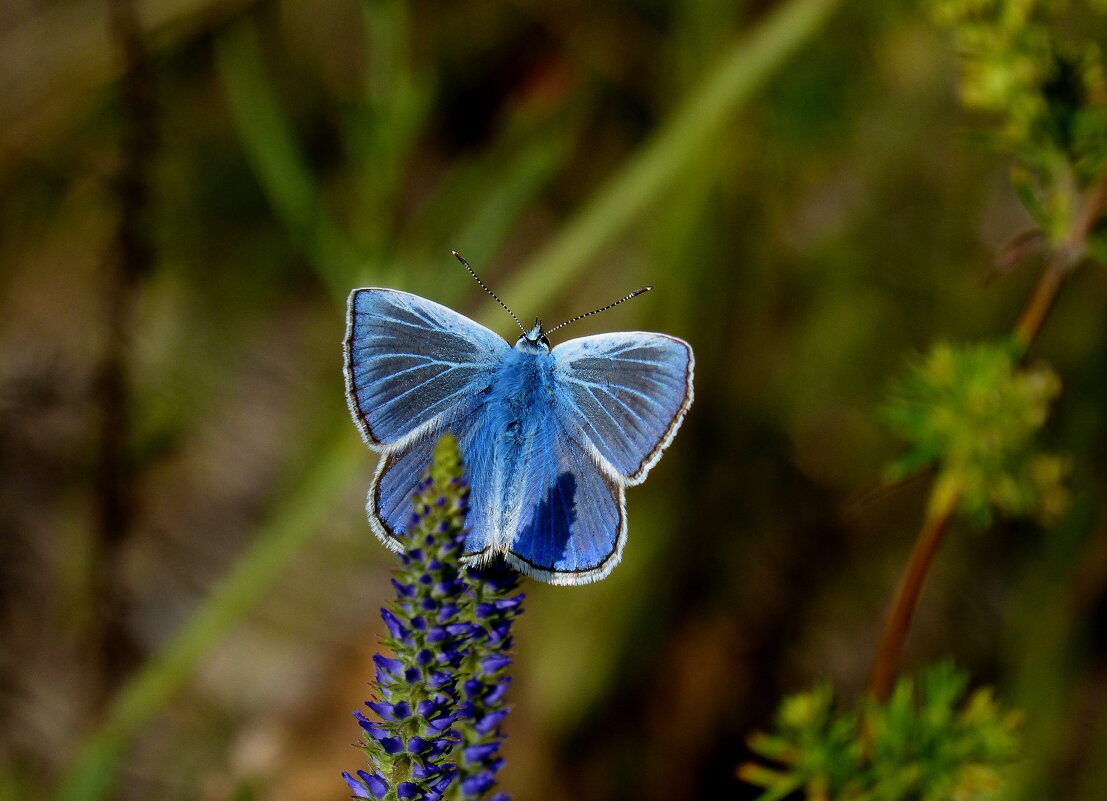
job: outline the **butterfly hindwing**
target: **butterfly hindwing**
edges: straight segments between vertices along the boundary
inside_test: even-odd
[[[486,462],[476,459],[472,462],[473,492],[471,498],[470,533],[465,549],[471,561],[478,561],[490,551],[500,552],[519,570],[549,583],[565,585],[583,584],[604,578],[618,562],[627,535],[623,484],[605,473],[586,450],[579,447],[555,419],[538,408],[533,411],[540,417],[516,454]],[[507,487],[501,514],[496,510],[484,510],[483,497],[494,498],[497,487]],[[498,532],[505,532],[511,539],[498,541]],[[513,469],[505,471],[504,465],[512,465]]]
[[[351,411],[367,443],[385,451],[409,437],[421,437],[450,416],[465,415],[467,408],[490,385],[495,369],[510,348],[502,338],[481,325],[441,305],[411,294],[389,289],[367,288],[353,290],[349,298],[345,350],[345,371],[347,396]]]
[[[662,334],[639,332],[619,332],[579,338],[560,344],[552,350],[558,382],[558,413],[566,430],[573,434],[628,485],[640,484],[673,437],[692,401],[694,360],[690,346],[682,340]]]
[[[435,439],[425,438],[416,441],[404,448],[382,454],[377,465],[377,470],[370,485],[366,507],[370,522],[377,536],[389,547],[398,550],[404,546],[398,534],[407,529],[413,512],[412,499],[418,484],[425,472],[433,454]]]

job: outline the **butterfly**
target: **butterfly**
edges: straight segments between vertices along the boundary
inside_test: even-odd
[[[513,316],[523,332],[513,347],[493,331],[442,305],[410,293],[384,288],[356,288],[349,295],[343,371],[350,411],[367,445],[382,454],[368,492],[367,511],[371,528],[386,546],[400,551],[415,489],[429,464],[436,440],[447,431],[457,438],[470,493],[463,561],[475,565],[500,556],[521,572],[555,585],[577,585],[604,579],[618,563],[628,534],[624,488],[641,483],[674,437],[693,400],[694,353],[687,342],[664,334],[640,332],[608,333],[569,340],[551,348],[548,334],[564,325],[619,304],[651,288],[640,289],[617,302],[544,331],[540,319],[528,330],[478,277],[457,251],[453,252],[483,288]]]

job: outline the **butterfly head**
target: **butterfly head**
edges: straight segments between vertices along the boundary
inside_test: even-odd
[[[525,331],[520,337],[515,345],[516,349],[530,352],[545,351],[550,351],[550,342],[544,332],[541,320],[536,318],[535,324],[529,331]]]

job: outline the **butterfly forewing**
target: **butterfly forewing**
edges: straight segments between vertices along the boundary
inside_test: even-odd
[[[661,334],[638,332],[620,332],[574,339],[557,346],[552,351],[559,379],[559,414],[566,429],[591,446],[595,455],[628,484],[640,483],[674,435],[692,401],[693,359],[691,348],[682,340]]]
[[[437,303],[397,290],[366,288],[352,291],[348,306],[345,373],[349,405],[367,443],[387,449],[410,436],[429,433],[421,430],[439,427],[445,418],[463,413],[490,384],[496,367],[510,348],[501,337],[473,321]]]

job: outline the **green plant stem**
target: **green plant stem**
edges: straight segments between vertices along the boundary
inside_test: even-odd
[[[734,113],[805,42],[811,38],[841,0],[790,0],[767,18],[752,34],[740,36],[642,151],[633,156],[561,230],[556,236],[526,263],[511,288],[504,290],[539,303],[566,288],[587,265],[681,174],[682,169],[718,136],[728,115]],[[119,691],[101,725],[85,740],[54,798],[58,801],[98,801],[111,794],[129,743],[189,679],[206,653],[257,604],[334,507],[350,479],[362,469],[363,446],[351,431],[323,451],[290,499],[273,513],[271,523],[256,534],[253,545],[164,647]],[[288,203],[298,202],[288,193]]]
[[[901,579],[875,655],[870,681],[870,691],[879,700],[886,700],[894,683],[901,655],[927,574],[955,514],[961,495],[961,488],[956,480],[945,474],[940,470],[930,493],[926,514]],[[1087,240],[1107,207],[1107,173],[1087,194],[1064,242],[1054,250],[1017,321],[1012,336],[1021,356],[1025,358],[1037,338],[1066,278],[1085,255]]]

